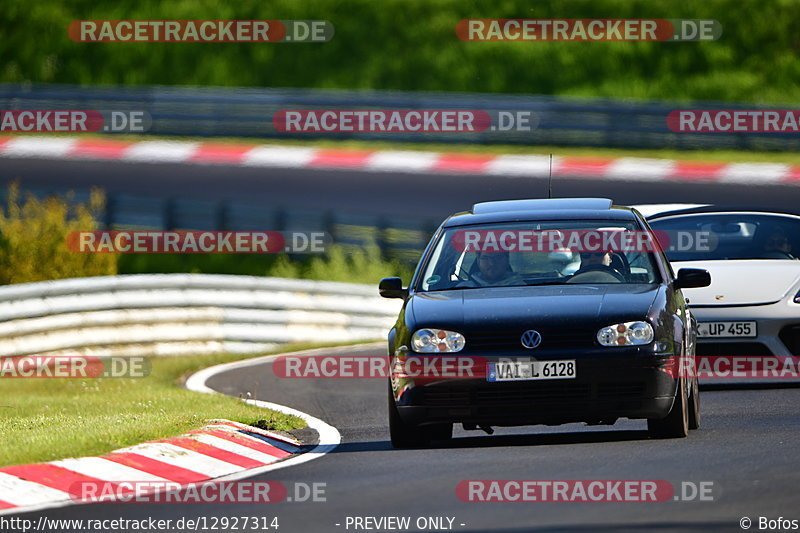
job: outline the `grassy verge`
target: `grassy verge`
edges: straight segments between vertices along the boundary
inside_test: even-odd
[[[186,390],[180,385],[186,376],[205,367],[246,358],[241,355],[221,354],[196,356],[152,358],[152,373],[147,378],[47,379],[0,379],[0,466],[47,461],[68,457],[95,455],[149,440],[175,436],[189,430],[201,427],[206,419],[223,418],[271,429],[286,430],[305,426],[301,419],[248,405],[233,397],[200,394]],[[280,351],[308,348],[312,345],[292,345]],[[253,376],[253,385],[258,381],[258,376]]]

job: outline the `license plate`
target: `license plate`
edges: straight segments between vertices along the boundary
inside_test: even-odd
[[[488,363],[487,374],[487,380],[491,382],[517,381],[561,379],[576,379],[576,367],[575,360],[557,360],[555,361],[509,362]]]
[[[698,337],[702,337],[706,338],[713,337],[717,338],[726,337],[757,337],[757,327],[755,321],[745,321],[743,322],[706,322],[698,323]]]

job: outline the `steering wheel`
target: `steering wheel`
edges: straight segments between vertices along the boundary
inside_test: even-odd
[[[593,264],[580,269],[572,277],[578,276],[585,273],[597,271],[603,272],[608,274],[616,279],[621,282],[625,282],[626,278],[620,271],[613,267],[600,264]]]
[[[611,262],[609,266],[611,268],[622,274],[624,278],[627,278],[627,275],[631,273],[630,264],[625,254],[617,252],[611,252]]]

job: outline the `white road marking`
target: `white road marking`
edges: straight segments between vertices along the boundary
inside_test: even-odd
[[[294,147],[264,146],[260,146],[252,149],[244,154],[242,158],[242,165],[247,166],[283,167],[287,168],[306,167],[313,159],[318,150],[314,148]]]
[[[275,462],[278,458],[269,454],[255,450],[246,446],[235,443],[210,434],[199,433],[188,436],[198,441],[229,452],[239,455],[267,464]]]
[[[186,162],[194,154],[200,143],[190,142],[168,141],[142,141],[134,144],[124,150],[122,159],[128,161],[161,163],[162,162]]]
[[[55,489],[33,482],[21,479],[6,473],[0,472],[0,499],[17,506],[35,505],[45,501],[53,501],[70,500],[71,496],[66,492]]]
[[[670,177],[675,167],[675,161],[659,159],[633,158],[621,158],[613,161],[605,171],[605,178],[638,181],[662,181]]]
[[[24,136],[12,139],[0,148],[0,155],[8,157],[23,157],[62,158],[67,157],[69,153],[78,142],[77,138],[72,138],[58,137],[54,138],[42,137],[30,137]]]
[[[429,152],[405,151],[379,151],[369,156],[364,167],[366,170],[385,171],[412,172],[422,172],[429,171],[435,164],[440,154]]]
[[[492,160],[487,164],[485,172],[489,174],[498,175],[528,176],[535,177],[545,177],[549,175],[550,167],[550,157],[542,155],[500,155]],[[553,169],[555,170],[560,161],[559,157],[553,157]]]
[[[160,477],[144,471],[140,470],[99,457],[85,457],[81,458],[72,458],[54,461],[50,463],[57,466],[91,477],[104,481],[123,482],[170,482],[165,478]]]
[[[780,181],[790,174],[791,166],[783,164],[761,163],[735,163],[727,165],[720,173],[719,182],[749,184],[757,185],[767,183],[774,183]]]
[[[211,477],[217,477],[241,471],[242,467],[216,459],[212,457],[168,443],[153,442],[140,444],[127,448],[116,450],[111,453],[134,453],[138,454]]]

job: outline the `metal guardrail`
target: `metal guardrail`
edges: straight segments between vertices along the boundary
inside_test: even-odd
[[[0,356],[45,355],[172,355],[227,352],[246,353],[262,352],[288,342],[344,342],[383,339],[394,322],[399,308],[398,301],[384,300],[377,295],[377,288],[363,285],[290,279],[198,274],[158,274],[81,278],[31,283],[0,287]]]
[[[202,137],[227,136],[269,138],[319,138],[381,140],[447,143],[453,142],[639,148],[770,150],[795,150],[800,148],[800,137],[791,133],[674,133],[667,128],[667,114],[676,109],[757,109],[763,106],[714,102],[689,102],[643,101],[599,98],[589,99],[528,95],[515,95],[253,88],[201,88],[160,86],[90,87],[37,84],[32,85],[0,84],[0,109],[78,109],[147,111],[152,118],[151,134]],[[532,131],[490,131],[467,133],[280,133],[271,122],[275,112],[288,109],[479,109],[487,111],[531,111],[539,126]]]

